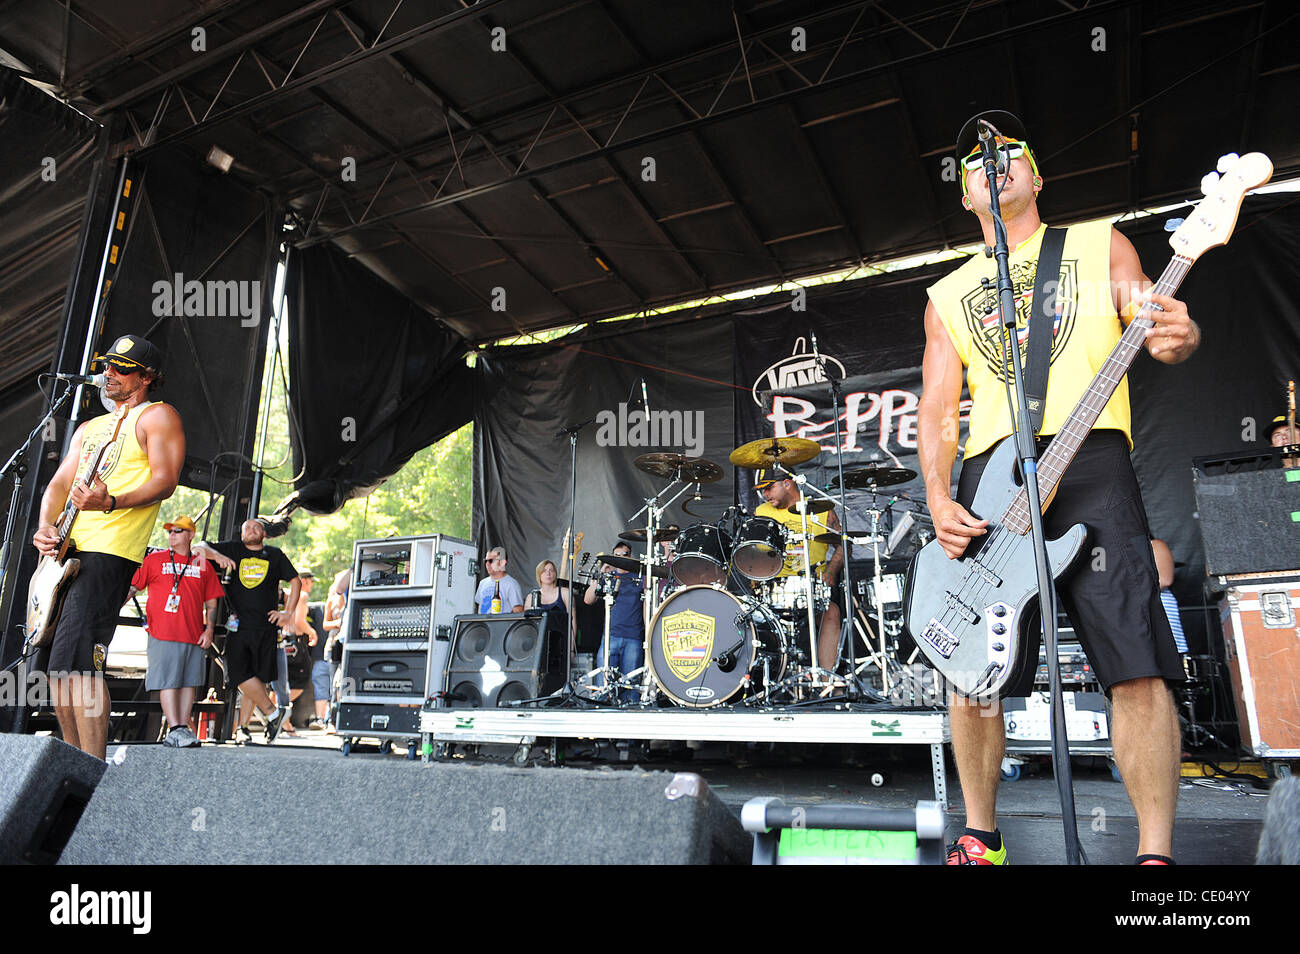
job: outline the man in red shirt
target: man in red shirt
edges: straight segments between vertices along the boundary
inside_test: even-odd
[[[212,643],[217,602],[225,594],[216,573],[208,561],[192,551],[191,544],[196,528],[189,516],[163,524],[168,533],[169,549],[149,552],[131,580],[131,596],[145,588],[148,592],[145,612],[149,634],[146,690],[159,692],[162,708],[170,729],[163,744],[174,747],[194,747],[200,743],[188,725],[196,687],[202,686],[206,677],[206,650]]]

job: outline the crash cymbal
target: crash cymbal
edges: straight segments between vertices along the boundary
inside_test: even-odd
[[[604,563],[626,571],[638,574],[643,574],[644,562],[638,559],[609,554],[600,554],[595,558],[598,565]],[[656,565],[651,568],[651,575],[658,578],[666,578],[668,574],[667,566]]]
[[[655,532],[655,542],[675,540],[680,532],[680,527],[673,525],[666,525]],[[643,529],[634,529],[621,532],[618,536],[620,540],[637,543],[645,543],[647,531]]]
[[[712,483],[722,479],[724,472],[718,464],[704,458],[668,453],[643,454],[634,460],[634,465],[640,470],[665,479],[677,479],[690,483]]]
[[[814,515],[824,513],[833,509],[835,505],[832,501],[824,499],[807,499],[802,501],[797,501],[788,508],[789,512],[798,514],[805,512],[810,515]]]
[[[733,450],[729,456],[729,461],[734,465],[751,469],[769,468],[776,463],[789,467],[804,463],[817,457],[822,448],[818,442],[801,438],[789,437],[765,438],[749,442]]]
[[[846,489],[870,489],[895,485],[905,483],[916,478],[917,472],[908,468],[894,467],[884,467],[872,464],[844,472],[844,485]],[[839,478],[838,474],[832,478],[830,486],[835,488],[839,487]]]

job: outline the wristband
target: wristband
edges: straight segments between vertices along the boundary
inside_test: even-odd
[[[114,495],[110,495],[110,504],[109,508],[104,512],[108,513],[112,513],[116,509],[117,503],[117,499]]]

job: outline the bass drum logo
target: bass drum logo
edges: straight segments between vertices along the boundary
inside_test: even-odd
[[[690,682],[704,672],[711,658],[715,632],[715,620],[710,616],[689,610],[667,616],[663,619],[661,640],[665,658],[671,673],[683,682]]]

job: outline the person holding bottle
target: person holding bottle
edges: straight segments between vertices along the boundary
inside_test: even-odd
[[[478,586],[475,598],[477,610],[480,614],[493,614],[506,612],[523,613],[524,605],[523,593],[520,584],[506,573],[507,559],[504,547],[494,547],[488,551],[485,563],[489,575]]]

